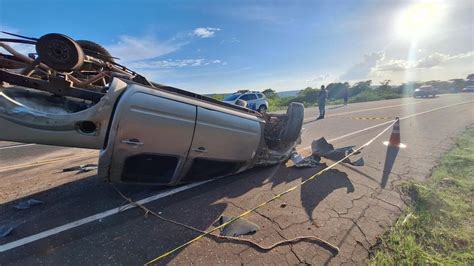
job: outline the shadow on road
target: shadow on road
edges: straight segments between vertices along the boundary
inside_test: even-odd
[[[313,211],[319,204],[323,200],[334,191],[340,188],[346,188],[346,193],[351,193],[355,190],[353,185],[349,179],[346,173],[341,172],[333,169],[320,176],[316,177],[316,179],[302,186],[301,197],[302,204],[307,214],[309,220],[313,221]]]
[[[132,264],[141,263],[175,247],[197,236],[197,233],[152,217],[145,219],[141,210],[135,209],[61,233],[46,240],[41,240],[2,255],[2,260],[24,264],[35,261],[40,261],[59,264],[76,257],[74,250],[79,249],[82,254],[90,254],[80,259],[86,264],[108,263],[115,264]],[[280,185],[278,192],[285,190],[308,178],[326,166],[322,165],[318,168],[295,169],[280,165],[271,167],[254,169],[243,173],[218,180],[148,204],[146,206],[157,212],[162,212],[166,218],[191,225],[202,230],[207,230],[222,214],[235,215],[268,199],[277,192],[267,194],[257,200],[255,189],[269,184],[271,188]],[[106,183],[94,175],[27,197],[45,201],[44,205],[15,214],[26,222],[16,229],[15,233],[3,239],[0,243],[6,243],[92,215],[125,204],[122,198]],[[313,211],[326,197],[339,188],[346,188],[347,193],[354,192],[354,187],[345,173],[333,169],[305,184],[301,189],[301,201],[306,213],[311,221]],[[121,185],[117,187],[128,197],[138,200],[170,188]],[[10,202],[0,207],[5,213],[0,219],[8,219],[8,213],[16,212],[10,208],[14,202]],[[227,213],[229,204],[238,204],[237,213]],[[169,263],[181,252],[177,252],[161,262]],[[238,202],[232,203],[232,199],[241,197]],[[103,243],[99,245],[90,245],[91,242]],[[126,247],[129,252],[118,252]],[[56,252],[48,252],[52,247]],[[130,246],[131,241],[136,244]]]
[[[388,146],[387,148],[385,160],[384,165],[382,178],[380,186],[383,188],[385,188],[387,184],[390,174],[399,151],[399,147],[395,146]]]

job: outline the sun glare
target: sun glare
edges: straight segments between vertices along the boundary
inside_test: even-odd
[[[418,40],[433,33],[435,27],[441,20],[443,13],[443,5],[438,1],[425,1],[417,3],[411,5],[406,8],[398,15],[396,23],[396,33],[400,38],[412,41],[414,40]]]

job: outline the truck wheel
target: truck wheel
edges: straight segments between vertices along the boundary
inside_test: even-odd
[[[86,55],[92,56],[105,61],[114,62],[114,61],[111,55],[105,48],[98,44],[94,42],[86,40],[79,40],[75,42],[78,43],[81,47]]]
[[[304,105],[300,103],[293,102],[288,106],[287,113],[287,121],[286,126],[282,132],[280,138],[284,141],[296,141],[300,135],[303,123],[304,113]]]
[[[258,110],[258,112],[263,113],[265,113],[267,111],[267,107],[265,105],[261,105]]]

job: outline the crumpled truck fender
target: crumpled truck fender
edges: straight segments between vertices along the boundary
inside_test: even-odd
[[[111,83],[107,94],[94,105],[86,109],[75,112],[71,112],[60,107],[48,106],[48,101],[41,102],[48,97],[55,97],[50,95],[38,94],[31,94],[27,97],[15,97],[15,93],[9,91],[14,92],[15,88],[3,88],[0,92],[0,140],[51,145],[75,147],[79,148],[102,149],[105,141],[109,123],[112,118],[114,107],[120,96],[127,86],[125,82],[115,78]],[[33,100],[34,104],[29,100]]]

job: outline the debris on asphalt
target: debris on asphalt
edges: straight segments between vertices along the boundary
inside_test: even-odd
[[[30,208],[30,207],[43,204],[44,202],[34,199],[27,199],[29,200],[22,201],[12,206],[18,210],[22,210]]]
[[[355,145],[334,149],[333,145],[327,142],[323,136],[322,138],[313,141],[311,145],[312,151],[312,156],[321,158],[321,157],[329,159],[334,161],[338,161],[342,159],[354,151]],[[351,161],[348,157],[342,162],[347,163],[356,166],[363,166],[364,164],[363,157],[355,161]],[[360,152],[354,153],[359,154]]]
[[[328,143],[324,137],[313,141],[311,145],[312,151],[312,155],[304,158],[294,150],[290,158],[293,163],[293,166],[297,168],[314,168],[320,166],[320,162],[321,158],[326,158],[334,161],[338,161],[342,159],[354,151],[355,146],[349,146],[336,149],[334,147],[332,144]],[[350,164],[354,166],[364,166],[364,161],[362,157],[355,161],[351,161],[348,157],[342,162]],[[359,154],[360,152],[354,153]]]
[[[290,158],[294,165],[296,165],[305,159],[300,155],[300,154],[295,151],[291,154]]]
[[[229,236],[236,237],[242,235],[253,234],[257,232],[260,228],[259,226],[249,221],[242,218],[239,218],[241,219],[235,221],[221,229],[221,234],[219,235],[225,236]],[[222,216],[218,219],[217,224],[221,225],[231,220],[234,217]]]
[[[2,238],[8,236],[17,226],[18,225],[8,224],[2,224],[4,225],[0,225],[0,238]]]
[[[294,166],[297,168],[304,168],[308,167],[312,168],[316,167],[320,165],[320,157],[312,156],[310,156],[303,159],[303,160],[298,163],[297,162]]]
[[[356,166],[364,166],[365,163],[362,157],[358,159],[359,160],[349,162],[351,165]]]
[[[85,164],[87,165],[82,165],[66,168],[63,169],[63,172],[66,172],[77,171],[76,175],[77,174],[83,173],[95,170],[97,170],[98,166],[97,164]]]

